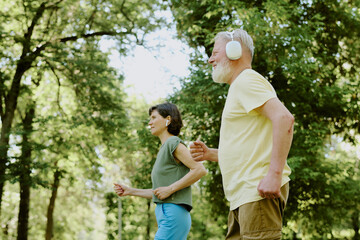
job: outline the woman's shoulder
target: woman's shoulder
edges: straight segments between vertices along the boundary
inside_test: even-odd
[[[184,144],[185,145],[184,141],[180,138],[177,136],[172,136],[170,137],[166,140],[165,145],[171,149],[171,151],[174,151],[180,143]]]
[[[167,141],[173,142],[172,141],[178,142],[176,141],[182,141],[182,139],[180,137],[176,136],[173,136],[169,137]]]

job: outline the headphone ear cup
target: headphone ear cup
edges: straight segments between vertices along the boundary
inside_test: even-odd
[[[240,42],[236,41],[231,41],[226,44],[226,53],[227,57],[231,60],[235,60],[239,59],[242,55],[242,48]]]

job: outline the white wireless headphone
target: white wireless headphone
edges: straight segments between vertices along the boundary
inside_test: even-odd
[[[169,120],[166,120],[166,126],[170,125],[169,124]]]
[[[228,32],[226,33],[230,34],[232,40],[226,44],[226,53],[227,57],[231,60],[235,60],[239,59],[242,55],[242,48],[240,42],[236,41],[233,40],[233,37],[234,31],[232,32]]]

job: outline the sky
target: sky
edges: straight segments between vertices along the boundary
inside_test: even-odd
[[[114,48],[115,44],[115,40],[101,40],[101,49],[104,51],[108,50],[111,52],[110,59],[110,65],[119,70],[119,72],[124,74],[125,78],[124,82],[125,90],[130,96],[134,94],[145,99],[147,103],[152,103],[160,98],[164,98],[173,92],[175,88],[180,88],[179,79],[189,75],[189,58],[191,51],[184,43],[179,40],[175,39],[175,29],[162,29],[148,35],[146,39],[147,43],[151,48],[145,48],[139,45],[129,52],[129,56],[120,56],[119,52]],[[156,47],[161,43],[162,47]]]

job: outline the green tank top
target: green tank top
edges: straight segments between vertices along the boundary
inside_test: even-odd
[[[152,190],[161,187],[168,186],[177,181],[187,174],[191,170],[180,162],[181,163],[176,162],[173,154],[176,149],[180,143],[185,144],[179,137],[175,136],[170,136],[166,141],[161,147],[157,155],[157,158],[153,167],[151,175],[152,183]],[[158,199],[154,194],[153,197],[153,203],[172,203],[182,205],[189,211],[192,209],[192,202],[191,185],[174,193],[166,199],[162,200]]]

